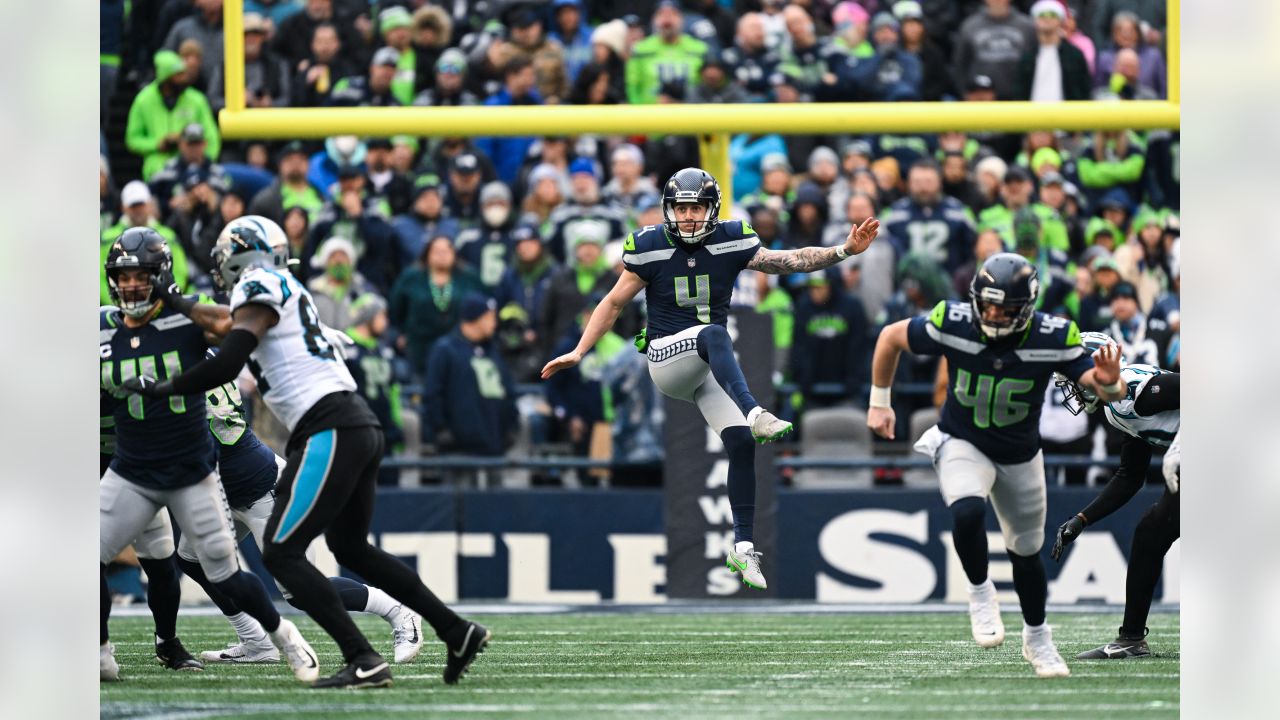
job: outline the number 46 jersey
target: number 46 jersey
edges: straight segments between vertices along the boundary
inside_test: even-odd
[[[269,329],[251,355],[249,367],[257,381],[264,400],[275,415],[292,432],[304,414],[322,398],[336,392],[356,390],[356,385],[345,364],[325,338],[310,294],[294,277],[271,269],[253,268],[243,274],[233,289],[230,306],[232,313],[245,304],[256,303],[270,308],[278,314],[279,322]]]
[[[939,423],[939,430],[970,442],[995,463],[1014,464],[1031,460],[1040,449],[1039,420],[1048,383],[1056,371],[1075,381],[1094,364],[1080,341],[1078,328],[1073,321],[1036,312],[1024,334],[990,343],[973,324],[972,308],[969,303],[941,301],[928,316],[913,317],[908,324],[908,348],[915,354],[943,355],[948,363],[948,388]]]

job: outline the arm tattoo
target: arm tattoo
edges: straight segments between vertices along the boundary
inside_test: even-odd
[[[824,269],[840,262],[837,252],[838,247],[809,247],[792,250],[773,250],[761,248],[748,264],[746,268],[768,273],[779,274],[809,272]]]

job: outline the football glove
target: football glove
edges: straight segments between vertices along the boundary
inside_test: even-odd
[[[122,382],[122,386],[126,391],[153,398],[164,397],[174,394],[171,380],[158,381],[154,378],[144,375],[127,378]]]
[[[1179,493],[1180,481],[1180,430],[1164,454],[1162,466],[1163,474],[1169,491],[1174,494]]]
[[[1055,543],[1051,552],[1051,557],[1056,561],[1060,561],[1066,547],[1082,534],[1087,524],[1082,515],[1077,514],[1061,525],[1058,529]]]
[[[153,275],[151,281],[154,295],[168,306],[183,314],[189,316],[192,310],[198,303],[197,298],[190,298],[183,295],[179,286],[167,272],[159,275]]]

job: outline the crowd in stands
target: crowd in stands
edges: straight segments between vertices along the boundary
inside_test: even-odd
[[[331,137],[321,141],[223,141],[215,117],[224,104],[222,0],[100,0],[102,107],[100,253],[129,226],[150,225],[170,241],[177,280],[190,292],[213,293],[209,251],[225,224],[242,215],[259,214],[279,223],[324,324],[349,330],[359,351],[348,355],[368,396],[381,397],[390,444],[485,456],[557,442],[579,455],[641,461],[661,458],[660,406],[629,338],[645,324],[639,301],[574,372],[538,384],[542,363],[575,342],[584,318],[619,276],[622,241],[636,227],[662,222],[659,186],[678,169],[699,163],[693,137]],[[1137,100],[1166,98],[1165,0],[628,0],[245,0],[244,71],[247,107],[460,106],[740,103]],[[871,251],[826,272],[783,278],[743,272],[733,302],[772,315],[780,396],[792,417],[809,407],[864,406],[870,352],[880,326],[966,294],[977,263],[996,251],[1021,252],[1040,268],[1042,310],[1074,319],[1082,330],[1104,330],[1122,342],[1128,359],[1177,370],[1179,354],[1179,137],[1176,131],[1029,132],[732,137],[733,215],[749,221],[767,247],[841,244],[851,225],[875,214],[883,227]],[[1045,436],[1069,450],[1086,431],[1049,412]],[[933,384],[937,363],[925,358],[902,362],[899,380]],[[900,394],[899,421],[935,402],[929,394]],[[405,428],[402,405],[415,407],[420,420]]]

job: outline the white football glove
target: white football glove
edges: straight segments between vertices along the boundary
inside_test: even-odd
[[[1176,494],[1179,492],[1180,474],[1180,430],[1164,454],[1162,469],[1169,492]]]
[[[344,332],[335,329],[327,326],[322,323],[320,326],[322,335],[328,343],[335,351],[339,359],[346,360],[346,348],[355,344],[353,339]]]

